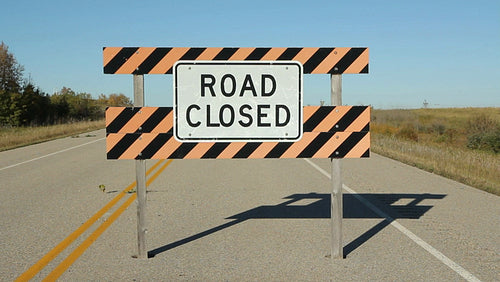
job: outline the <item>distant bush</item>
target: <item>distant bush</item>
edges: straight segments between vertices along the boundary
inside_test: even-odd
[[[446,143],[444,142],[452,143],[456,140],[459,133],[456,129],[451,128],[447,128],[449,129],[444,130],[444,132],[438,135],[434,140],[435,142],[440,143]]]
[[[444,124],[440,123],[436,123],[432,124],[432,126],[433,132],[435,132],[439,134],[439,135],[443,135],[444,134],[446,130],[446,126]]]
[[[408,124],[407,124],[397,131],[396,136],[404,139],[414,141],[418,141],[418,134],[416,129],[412,125]]]
[[[475,149],[487,151],[491,151],[495,153],[500,153],[500,128],[494,132],[484,133],[475,134],[468,137],[467,147],[471,149]]]
[[[469,133],[467,140],[467,148],[487,151],[491,151],[495,153],[500,153],[500,123],[492,119],[485,115],[479,115],[470,119],[467,124],[467,129]]]

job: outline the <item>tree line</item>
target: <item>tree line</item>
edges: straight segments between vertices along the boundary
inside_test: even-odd
[[[13,54],[8,51],[8,47],[3,41],[0,45],[0,127],[7,126],[31,126],[46,125],[84,120],[95,120],[104,118],[104,111],[107,106],[132,106],[131,100],[123,94],[111,94],[108,96],[101,93],[98,98],[93,98],[91,94],[83,92],[77,93],[70,88],[64,87],[61,90],[50,95],[42,91],[23,75],[24,67],[18,63]]]

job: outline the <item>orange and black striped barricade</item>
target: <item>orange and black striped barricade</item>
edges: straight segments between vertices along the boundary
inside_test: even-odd
[[[303,64],[305,74],[355,74],[368,73],[369,49],[365,47],[330,47],[326,48],[310,47],[267,48],[259,47],[246,47],[242,48],[234,47],[225,48],[221,47],[195,48],[191,47],[103,47],[103,54],[104,74],[172,74],[172,67],[177,61],[184,60],[229,61],[297,61]]]
[[[173,109],[169,107],[111,107],[106,110],[106,129],[107,159],[221,159],[244,158],[258,159],[272,158],[369,158],[370,140],[369,126],[370,120],[370,107],[364,106],[306,106],[303,110],[303,138],[296,142],[179,142],[173,136]]]

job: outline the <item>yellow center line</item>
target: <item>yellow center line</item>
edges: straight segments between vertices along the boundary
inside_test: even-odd
[[[110,209],[120,200],[131,190],[137,185],[135,181],[122,191],[113,199],[72,233],[51,250],[43,257],[36,263],[32,266],[25,272],[18,277],[15,281],[26,281],[32,278],[39,272],[51,261],[65,249],[75,240],[80,236],[89,228]],[[145,174],[148,175],[165,160],[160,160],[153,165]],[[157,178],[158,172],[153,175],[154,178]],[[173,160],[168,160],[167,165],[172,161]],[[160,169],[163,170],[164,168]]]
[[[84,241],[63,261],[42,281],[54,281],[62,275],[85,251],[93,243],[98,239],[101,235],[134,201],[137,197],[137,193],[135,193],[131,196],[104,222]],[[157,172],[150,177],[146,183],[146,187],[154,181],[173,160],[168,160]]]
[[[82,255],[85,250],[94,242],[129,206],[136,198],[137,194],[135,193],[125,202],[104,222],[83,242],[63,261],[42,281],[55,281],[59,277],[75,262],[78,257]],[[155,180],[158,176],[173,160],[168,160],[146,183],[147,186]]]
[[[55,281],[69,266],[73,264],[76,259],[105,231],[119,216],[122,212],[126,210],[132,202],[136,199],[137,195],[135,193],[130,197],[105,221],[80,245],[62,262],[42,281]]]

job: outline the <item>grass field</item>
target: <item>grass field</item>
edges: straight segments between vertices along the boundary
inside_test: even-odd
[[[461,182],[500,196],[500,108],[451,108],[447,109],[386,110],[374,110],[372,114],[371,130],[372,134],[372,151],[420,168]]]
[[[104,119],[99,121],[87,121],[70,123],[57,125],[34,127],[14,127],[0,128],[0,151],[11,149],[18,147],[25,146],[50,140],[62,137],[71,136],[91,131],[105,127],[105,123]]]

